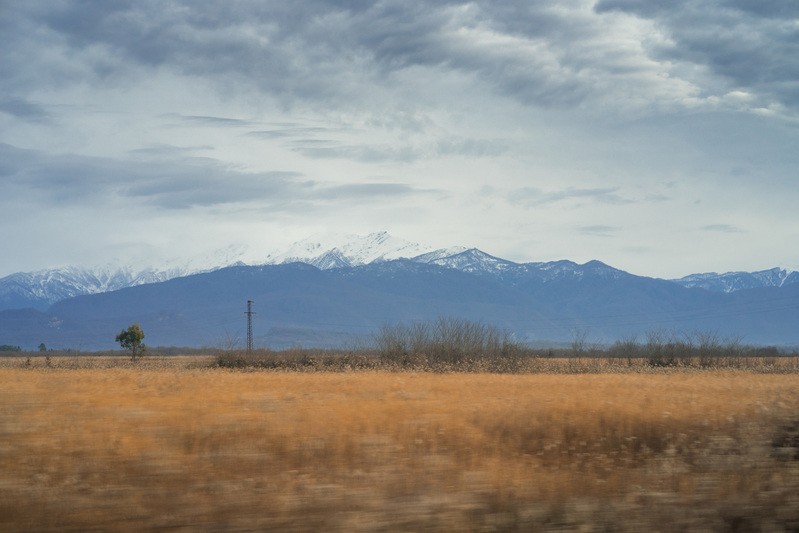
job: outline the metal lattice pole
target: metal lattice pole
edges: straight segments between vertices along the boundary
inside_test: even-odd
[[[248,353],[252,352],[253,348],[253,342],[252,319],[252,315],[255,314],[252,310],[252,304],[255,303],[251,300],[247,300],[247,309],[246,313],[247,319],[247,334],[246,349]]]

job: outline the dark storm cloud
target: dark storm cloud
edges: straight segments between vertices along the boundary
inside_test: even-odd
[[[794,0],[772,0],[761,2],[742,0],[719,0],[703,2],[689,1],[613,0],[601,0],[594,6],[598,13],[619,11],[652,20],[667,31],[674,44],[651,51],[655,56],[663,59],[685,61],[706,67],[730,82],[733,89],[739,89],[767,95],[785,105],[799,106],[799,3]]]
[[[380,4],[353,17],[355,46],[366,51],[383,74],[412,67],[452,70],[476,76],[485,83],[524,102],[548,105],[570,104],[583,98],[586,92],[572,77],[574,72],[568,58],[559,52],[560,45],[552,38],[582,38],[586,28],[569,28],[567,36],[561,33],[569,27],[566,17],[544,4],[536,5],[525,2],[513,9],[490,2],[461,2],[437,3],[431,6],[429,2],[397,2]]]
[[[298,100],[321,105],[333,103],[361,104],[361,96],[376,86],[393,89],[398,80],[392,75],[415,68],[412,79],[421,83],[449,72],[462,74],[464,83],[480,83],[523,102],[535,105],[574,105],[597,93],[620,91],[607,88],[608,80],[622,79],[647,70],[631,52],[604,44],[606,27],[582,4],[538,2],[428,2],[417,0],[370,2],[299,1],[295,2],[145,1],[30,3],[5,15],[8,30],[14,35],[8,41],[8,87],[41,82],[57,85],[77,78],[95,82],[127,75],[132,67],[166,68],[181,74],[216,80],[226,92],[244,83],[290,102]],[[31,56],[27,49],[38,46],[29,33],[39,41],[51,43],[53,62]]]
[[[137,2],[96,3],[92,2],[69,2],[37,14],[49,29],[64,37],[70,48],[82,51],[100,50],[99,58],[87,58],[89,68],[102,78],[109,64],[114,64],[122,71],[132,64],[148,67],[168,67],[185,74],[217,79],[229,87],[244,82],[276,95],[302,99],[328,98],[348,89],[340,84],[347,71],[340,66],[358,52],[348,49],[347,36],[351,30],[347,4],[320,2],[243,1],[234,4],[214,1],[145,1]]]

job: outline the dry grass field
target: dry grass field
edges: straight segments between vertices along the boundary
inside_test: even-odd
[[[190,358],[145,359],[135,365],[112,360],[89,363],[83,358],[24,367],[20,359],[0,364],[0,531],[265,531],[799,531],[799,374],[719,370],[674,369],[627,373],[537,374],[243,371],[208,368],[208,362]]]

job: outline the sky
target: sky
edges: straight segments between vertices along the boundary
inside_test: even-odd
[[[395,236],[434,247],[468,246],[514,261],[598,260],[638,275],[675,278],[697,272],[799,268],[799,3],[794,0],[675,0],[339,1],[0,0],[0,245],[0,276],[64,265],[159,264],[234,246],[245,247],[254,260],[315,234],[330,232],[365,234],[385,230]]]

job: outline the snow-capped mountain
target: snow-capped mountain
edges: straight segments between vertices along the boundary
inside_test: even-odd
[[[535,262],[519,263],[493,256],[475,248],[470,248],[446,255],[447,250],[439,250],[413,258],[413,261],[441,266],[473,274],[493,276],[507,279],[515,277],[534,278],[540,281],[547,282],[559,280],[573,280],[589,276],[610,280],[631,275],[623,271],[616,269],[596,260],[581,264],[566,260],[547,262]]]
[[[121,267],[105,266],[93,268],[69,267],[43,270],[27,273],[17,273],[0,279],[0,308],[29,307],[43,309],[54,303],[71,297],[89,294],[96,294],[133,286],[164,281],[178,276],[185,275],[185,271],[177,269],[163,270],[146,269],[138,270]]]
[[[173,278],[211,271],[233,265],[256,264],[279,264],[295,262],[307,263],[323,270],[355,266],[401,258],[410,258],[432,250],[431,248],[397,238],[383,231],[364,236],[340,234],[317,235],[296,243],[283,252],[273,252],[264,256],[246,245],[236,244],[194,257],[183,257],[163,262],[161,268],[143,266],[138,268],[109,265],[98,267],[81,267],[73,266],[12,274],[0,279],[0,309],[31,308],[43,310],[58,301],[77,296],[100,293],[150,283],[162,282]],[[438,251],[436,257],[446,255],[445,251]],[[136,265],[144,261],[134,261]]]
[[[778,287],[799,282],[799,272],[778,268],[774,268],[766,270],[753,272],[729,272],[720,274],[715,272],[707,273],[692,274],[673,281],[689,288],[700,288],[717,292],[731,293],[740,290],[767,287]]]
[[[622,277],[632,275],[626,272],[612,267],[598,260],[592,260],[585,263],[581,264],[566,260],[544,263],[533,263],[533,265],[540,265],[541,270],[548,273],[550,278],[572,278],[583,277],[587,275],[608,280],[617,279]]]
[[[295,243],[288,249],[282,252],[269,254],[263,264],[282,264],[294,262],[303,262],[324,269],[364,265],[379,261],[384,261],[402,258],[411,258],[432,251],[431,248],[395,237],[384,231],[363,235],[347,234],[330,234],[316,235]]]
[[[475,248],[471,248],[448,256],[440,257],[430,260],[428,258],[436,255],[435,252],[419,257],[414,258],[415,261],[438,265],[470,273],[500,273],[514,267],[519,265],[519,264],[490,255]]]
[[[239,243],[194,256],[185,257],[174,257],[159,264],[157,268],[150,266],[141,269],[154,269],[178,273],[182,275],[212,271],[229,266],[240,264],[254,264],[258,263],[259,252],[248,245]],[[147,264],[141,260],[138,264]]]
[[[751,273],[699,274],[673,281],[637,276],[595,260],[581,264],[566,260],[543,262],[514,262],[471,248],[433,249],[380,232],[364,236],[323,236],[300,241],[282,253],[263,254],[253,248],[234,246],[200,257],[175,261],[166,269],[105,268],[67,268],[15,274],[0,279],[0,336],[4,342],[31,348],[44,342],[47,346],[109,348],[119,326],[139,320],[147,329],[149,337],[166,346],[213,345],[228,334],[227,328],[242,322],[242,304],[250,298],[258,302],[258,316],[265,321],[259,342],[263,345],[290,346],[300,343],[317,346],[339,345],[391,322],[432,320],[445,315],[495,324],[525,339],[566,341],[576,328],[590,328],[595,337],[609,341],[662,328],[717,331],[725,335],[746,335],[749,343],[797,343],[795,322],[799,319],[799,273],[778,269]]]
[[[752,289],[730,294],[687,288],[671,281],[635,276],[595,261],[582,264],[566,261],[546,263],[511,263],[468,249],[459,257],[451,257],[449,263],[472,271],[408,259],[381,261],[354,267],[321,270],[304,263],[231,267],[171,280],[59,301],[45,310],[17,309],[0,311],[0,340],[32,350],[41,343],[59,349],[105,350],[114,348],[114,335],[126,324],[140,321],[153,346],[213,346],[244,328],[244,304],[248,299],[257,302],[256,345],[273,347],[304,346],[335,347],[363,341],[386,324],[432,322],[443,316],[495,325],[522,340],[568,342],[577,327],[586,330],[597,343],[639,336],[648,331],[710,331],[729,338],[746,338],[746,343],[795,345],[799,340],[795,325],[799,319],[799,283],[779,288]],[[489,270],[480,270],[476,259],[488,261]]]
[[[156,283],[187,275],[208,272],[229,266],[242,264],[253,256],[252,251],[245,245],[231,245],[224,248],[194,257],[182,257],[164,261],[159,268],[148,266],[123,266],[111,263],[106,265],[85,267],[74,266],[46,269],[30,272],[18,272],[0,279],[0,309],[29,308],[43,310],[58,301],[77,296],[102,293],[145,284]],[[143,260],[134,260],[131,264],[144,265]]]
[[[412,259],[417,262],[424,263],[432,263],[438,260],[441,260],[468,251],[467,247],[456,246],[455,247],[445,248],[435,250],[413,257]]]
[[[185,257],[162,263],[161,268],[108,266],[89,268],[69,267],[13,274],[0,279],[0,310],[22,308],[47,309],[51,304],[76,296],[101,293],[139,285],[162,282],[173,278],[215,270],[234,265],[278,265],[297,262],[309,264],[321,270],[343,269],[400,259],[503,280],[512,283],[526,283],[533,279],[546,283],[571,281],[585,278],[612,280],[632,275],[596,260],[581,265],[569,260],[519,263],[493,256],[475,248],[455,247],[438,249],[401,239],[383,231],[365,235],[321,234],[296,242],[284,251],[265,254],[246,245],[233,245],[195,257]],[[781,286],[799,282],[799,272],[776,268],[752,273],[740,272],[694,274],[671,282],[687,287],[727,293],[745,289]]]

